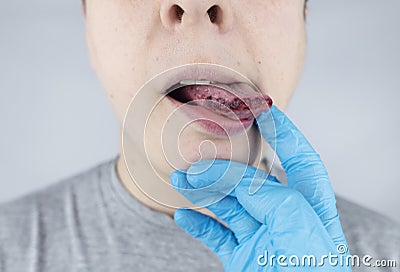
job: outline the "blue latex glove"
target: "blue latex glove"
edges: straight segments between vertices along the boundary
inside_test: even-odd
[[[186,171],[175,171],[171,176],[171,183],[175,189],[196,205],[205,206],[221,219],[227,226],[210,217],[190,209],[177,209],[174,217],[177,224],[192,236],[199,239],[218,255],[226,271],[284,271],[288,270],[305,271],[351,271],[351,268],[341,261],[348,255],[346,242],[337,213],[334,194],[325,168],[319,156],[294,124],[277,107],[273,106],[269,111],[261,114],[257,119],[261,134],[276,152],[287,175],[288,186],[281,185],[276,178],[256,168],[236,162],[219,160],[213,161],[202,161],[195,163]],[[324,260],[324,266],[317,265]],[[255,193],[253,188],[259,188]]]

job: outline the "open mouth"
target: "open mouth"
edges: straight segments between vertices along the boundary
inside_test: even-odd
[[[167,97],[171,99],[177,106],[186,105],[181,108],[192,118],[203,119],[203,127],[215,134],[230,134],[248,128],[258,116],[261,112],[266,111],[272,106],[272,100],[268,95],[264,95],[256,91],[247,83],[236,82],[229,84],[225,84],[206,81],[198,81],[184,80],[167,90]],[[183,109],[187,107],[190,106],[190,111]],[[215,128],[220,126],[220,129]]]
[[[215,85],[187,85],[172,91],[168,94],[170,97],[182,103],[188,103],[200,106],[208,109],[226,117],[235,120],[239,119],[244,120],[257,117],[262,110],[266,110],[265,106],[271,107],[272,101],[269,96],[263,96],[257,93],[245,96],[236,95],[232,92]]]

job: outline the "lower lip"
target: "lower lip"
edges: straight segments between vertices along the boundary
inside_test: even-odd
[[[243,133],[249,129],[252,125],[254,121],[254,118],[246,119],[234,120],[223,116],[200,106],[187,104],[183,107],[181,107],[184,104],[168,96],[166,96],[176,108],[180,107],[182,111],[186,116],[205,131],[210,134],[220,136],[232,136]]]

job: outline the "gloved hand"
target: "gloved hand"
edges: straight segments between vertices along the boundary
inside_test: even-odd
[[[171,183],[175,189],[196,205],[205,206],[222,220],[224,225],[212,218],[190,209],[178,209],[174,216],[176,223],[192,236],[199,239],[218,255],[226,271],[284,271],[288,270],[305,271],[351,271],[350,266],[346,266],[347,244],[340,223],[335,204],[335,199],[326,170],[319,156],[299,130],[295,126],[278,108],[272,106],[269,111],[261,114],[256,120],[263,137],[276,152],[286,173],[288,186],[280,184],[276,178],[259,169],[236,162],[219,160],[195,162],[187,171],[175,171],[171,176]]]

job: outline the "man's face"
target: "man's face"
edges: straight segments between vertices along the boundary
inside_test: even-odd
[[[151,1],[133,0],[89,0],[86,4],[86,16],[87,36],[92,65],[96,71],[121,123],[131,100],[139,90],[142,85],[159,73],[176,66],[193,63],[210,63],[222,65],[235,70],[247,77],[263,92],[269,95],[278,107],[285,108],[298,82],[304,62],[305,52],[304,0],[252,0],[248,1],[228,0],[155,0]],[[154,133],[146,140],[152,148],[150,158],[154,159],[160,170],[166,172],[170,170],[160,154],[162,150],[160,143],[161,125],[174,109],[169,100],[163,99],[154,112],[154,120],[148,124]],[[177,161],[177,167],[186,168],[189,162],[199,159],[199,143],[214,136],[190,125],[185,131],[181,148],[182,155],[187,161]],[[234,136],[234,142],[250,141],[250,149],[230,159],[249,162],[245,158],[250,157],[250,164],[259,155],[260,146],[255,125],[242,134]],[[231,139],[215,136],[216,142],[217,158],[225,159],[230,157],[229,143]],[[154,90],[154,97],[159,98],[164,95],[163,90]],[[155,100],[142,102],[155,105]]]

